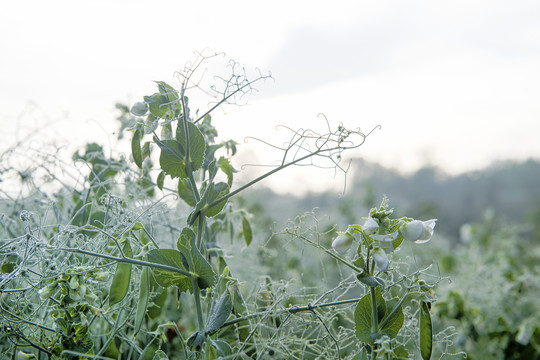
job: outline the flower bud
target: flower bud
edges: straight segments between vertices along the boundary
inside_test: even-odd
[[[375,269],[379,271],[385,271],[388,269],[389,265],[389,261],[387,256],[384,250],[380,248],[376,248],[373,253],[373,257],[375,264]]]
[[[424,222],[418,220],[414,220],[410,222],[404,224],[400,229],[401,234],[405,240],[412,241],[416,243],[423,243],[428,242],[431,238],[433,234],[436,223],[436,219],[432,219]]]
[[[347,232],[338,232],[338,235],[334,241],[333,240],[332,246],[335,251],[341,255],[345,254],[351,246],[353,242],[354,238],[352,235]]]
[[[370,235],[375,233],[378,231],[379,227],[378,223],[372,218],[370,217],[367,219],[362,227],[362,231],[367,235]]]

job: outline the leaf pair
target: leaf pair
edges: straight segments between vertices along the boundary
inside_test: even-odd
[[[161,151],[159,160],[162,170],[173,178],[178,178],[183,179],[187,177],[186,169],[187,143],[189,143],[189,163],[192,171],[196,171],[202,166],[206,147],[206,143],[202,134],[195,124],[187,121],[187,128],[188,138],[186,138],[186,131],[183,122],[179,122],[175,139],[160,140],[154,135],[154,142],[160,147]]]
[[[210,317],[204,329],[193,334],[187,341],[187,345],[198,351],[202,348],[206,340],[206,336],[211,335],[218,331],[228,318],[232,312],[233,306],[230,293],[226,290],[221,296],[219,300],[216,304]]]
[[[173,267],[190,273],[196,276],[199,288],[204,289],[214,285],[215,278],[215,274],[211,266],[201,254],[195,245],[195,234],[190,228],[184,228],[177,242],[177,246],[178,250],[172,249],[154,249],[148,252],[148,261]],[[154,278],[159,285],[166,288],[173,285],[178,287],[183,292],[188,291],[193,292],[193,286],[189,277],[180,273],[158,268],[153,268]]]
[[[354,313],[356,334],[359,340],[367,344],[373,344],[376,340],[385,335],[391,338],[395,338],[403,325],[404,321],[403,309],[400,305],[395,308],[388,309],[392,304],[385,301],[381,293],[380,288],[376,288],[376,304],[378,321],[378,325],[381,325],[376,333],[373,332],[373,320],[372,301],[370,293],[366,294],[358,303]]]
[[[371,294],[369,293],[362,298],[358,303],[354,313],[356,335],[360,341],[370,345],[374,344],[376,340],[386,335],[390,338],[395,338],[398,334],[404,323],[404,316],[400,301],[386,301],[382,296],[380,289],[378,287],[375,294],[378,320],[380,326],[378,332],[373,333],[373,315]],[[419,313],[420,319],[420,352],[423,360],[430,360],[432,352],[432,340],[433,338],[431,318],[428,303],[422,300]],[[394,350],[407,354],[406,350],[401,346]]]

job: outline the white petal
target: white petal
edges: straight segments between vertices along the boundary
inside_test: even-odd
[[[421,236],[424,229],[424,223],[418,220],[414,220],[412,221],[407,223],[402,226],[400,230],[402,235],[403,235],[404,239],[411,241],[415,241],[419,239],[420,235]]]
[[[394,232],[389,234],[383,235],[373,235],[369,236],[374,240],[377,241],[386,242],[390,242],[394,241],[397,237],[398,233],[397,231]]]
[[[423,229],[422,233],[415,242],[418,243],[425,243],[429,241],[433,235],[434,231],[434,228],[436,224],[436,219],[432,219],[427,221],[423,222]]]
[[[384,249],[376,248],[373,254],[373,258],[375,262],[375,269],[379,271],[385,271],[388,269],[389,265],[389,261]]]
[[[339,234],[333,242],[332,245],[333,249],[341,255],[345,254],[347,251],[351,246],[354,239],[354,237],[348,233],[344,232],[346,233],[337,233]]]
[[[369,235],[373,234],[378,231],[379,227],[378,223],[372,218],[370,216],[365,222],[363,226],[362,225],[362,230],[363,230],[365,234]]]

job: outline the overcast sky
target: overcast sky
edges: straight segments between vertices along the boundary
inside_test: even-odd
[[[154,80],[175,81],[174,73],[195,57],[193,53],[207,48],[224,52],[247,68],[271,72],[275,80],[258,85],[259,92],[248,97],[249,106],[227,108],[215,115],[215,122],[224,137],[266,136],[279,142],[282,135],[273,129],[276,124],[310,127],[325,126],[316,117],[323,112],[334,125],[340,123],[367,131],[377,125],[382,125],[354,155],[405,171],[410,171],[427,164],[455,173],[481,168],[496,160],[540,157],[540,16],[540,1],[271,1],[82,1],[28,0],[3,3],[0,13],[0,122],[4,131],[0,136],[0,148],[23,136],[33,127],[53,121],[55,135],[73,142],[105,139],[116,128],[114,104],[118,101],[131,103],[154,91]],[[291,172],[286,181],[290,187],[301,180],[313,188],[331,180],[333,174],[302,180],[304,174]]]

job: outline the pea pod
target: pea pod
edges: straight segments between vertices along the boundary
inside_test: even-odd
[[[131,276],[132,265],[127,263],[118,263],[111,285],[109,293],[109,306],[112,306],[117,303],[121,301],[125,296],[129,288]],[[123,251],[126,257],[131,258],[132,256],[132,250],[128,239],[127,238],[123,247]]]
[[[144,267],[142,271],[141,276],[139,294],[139,299],[137,307],[136,316],[134,326],[134,335],[136,335],[140,329],[144,318],[146,314],[147,307],[149,299],[149,271],[147,267]]]

